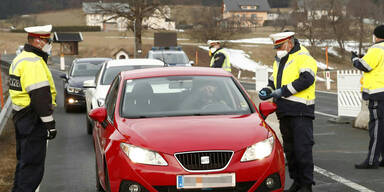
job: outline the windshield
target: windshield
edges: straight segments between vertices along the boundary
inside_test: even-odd
[[[70,75],[74,77],[89,76],[95,76],[102,65],[101,65],[104,61],[88,61],[86,62],[75,62],[72,67],[72,70]]]
[[[107,69],[105,70],[100,83],[102,85],[110,85],[119,72],[124,71],[132,70],[137,69],[152,68],[156,67],[160,67],[161,66],[153,65],[138,65],[134,66],[130,65],[131,66],[126,65],[125,66],[121,66],[107,67]]]
[[[181,52],[177,53],[177,52],[170,53],[164,52],[155,52],[157,53],[153,53],[152,56],[155,59],[157,59],[162,61],[166,63],[167,64],[184,64],[188,63],[188,59],[185,53]]]
[[[122,116],[128,118],[162,117],[169,116],[213,115],[236,114],[248,114],[252,112],[247,101],[234,82],[232,78],[228,77],[204,76],[169,76],[171,77],[150,78],[130,80],[126,81],[121,108]]]

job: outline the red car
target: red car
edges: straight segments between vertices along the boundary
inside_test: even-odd
[[[147,192],[200,191],[240,192],[269,191],[283,191],[285,178],[285,167],[282,147],[272,129],[265,123],[264,118],[276,109],[273,103],[261,103],[259,112],[239,82],[229,73],[221,69],[190,67],[178,67],[176,68],[159,68],[143,69],[121,72],[114,80],[107,95],[104,106],[92,110],[88,115],[96,121],[93,131],[93,135],[96,158],[97,187],[99,191],[124,192]]]

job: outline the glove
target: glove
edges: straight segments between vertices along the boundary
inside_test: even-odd
[[[351,51],[352,56],[351,57],[351,61],[353,61],[353,59],[357,57],[358,58],[357,52],[355,51]]]
[[[278,99],[282,97],[282,93],[281,88],[275,90],[271,93],[271,97],[274,97],[274,99]]]
[[[267,88],[264,88],[260,90],[259,93],[259,98],[262,100],[266,100],[272,97],[271,94],[272,93],[271,89]]]
[[[50,121],[52,122],[48,122],[44,123],[44,126],[47,130],[47,139],[50,140],[54,139],[56,137],[57,131],[55,127],[55,121]]]

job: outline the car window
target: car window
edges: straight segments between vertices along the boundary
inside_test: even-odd
[[[172,116],[208,115],[243,114],[247,114],[251,113],[251,108],[247,100],[236,85],[232,78],[228,77],[204,76],[172,76],[168,77],[162,77],[126,80],[121,108],[122,116],[129,118],[157,117]]]
[[[99,69],[100,69],[101,65],[101,63],[96,63],[98,64],[87,62],[77,62],[79,63],[74,63],[72,67],[72,70],[70,75],[74,77],[89,76],[95,76]]]
[[[105,104],[107,110],[107,114],[108,118],[112,123],[113,121],[113,119],[115,108],[118,92],[119,83],[120,81],[118,75],[114,80],[112,84],[111,85],[110,91],[108,93],[106,97]]]
[[[153,53],[151,57],[155,59],[161,60],[162,61],[168,64],[183,64],[188,63],[188,59],[185,53],[183,52],[160,52],[162,51],[154,53]]]
[[[106,85],[110,85],[112,81],[118,73],[122,71],[126,71],[130,70],[148,68],[159,67],[161,66],[151,65],[140,65],[134,66],[130,65],[126,65],[124,66],[119,66],[107,67],[104,71],[104,72],[101,83],[99,84]]]

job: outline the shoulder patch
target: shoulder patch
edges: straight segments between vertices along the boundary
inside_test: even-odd
[[[21,82],[20,83],[20,78],[19,76],[11,75],[9,77],[9,89],[17,91],[22,91]]]

